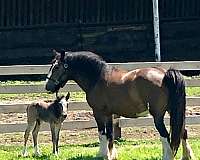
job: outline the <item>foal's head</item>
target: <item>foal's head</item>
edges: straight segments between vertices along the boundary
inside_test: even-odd
[[[63,51],[60,53],[59,53],[54,50],[55,58],[52,62],[52,66],[50,68],[47,76],[46,85],[46,90],[53,92],[53,93],[57,91],[62,87],[65,85],[69,78],[67,77],[69,76],[68,72],[68,66],[65,62],[64,64],[65,51]]]
[[[69,96],[70,98],[70,94],[69,91],[66,97],[65,96],[57,97],[57,99],[53,102],[55,103],[52,103],[53,112],[54,112],[56,118],[62,120],[60,121],[64,121],[64,120],[67,116],[68,102]]]

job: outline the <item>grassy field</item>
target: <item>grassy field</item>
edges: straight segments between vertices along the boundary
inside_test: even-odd
[[[20,156],[22,155],[21,154],[22,146],[12,146],[6,145],[0,146],[0,160],[17,160],[15,159],[28,160],[38,159],[41,160],[59,160],[57,159],[64,160],[100,160],[103,158],[97,158],[96,155],[98,151],[98,146],[100,145],[96,142],[92,143],[79,145],[61,145],[59,149],[60,149],[59,155],[55,156],[51,154],[51,145],[41,145],[41,149],[42,155],[39,157],[34,157],[33,154],[33,149],[31,146],[29,149],[29,156],[25,158]],[[118,151],[118,155],[120,160],[161,160],[161,145],[159,141],[157,140],[153,141],[147,140],[121,140],[115,143]],[[196,158],[200,160],[199,149],[200,151],[200,140],[198,139],[191,139],[190,142],[192,146]],[[175,158],[180,159],[181,155],[181,148]]]

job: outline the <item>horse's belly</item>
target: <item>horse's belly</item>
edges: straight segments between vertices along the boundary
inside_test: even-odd
[[[118,103],[118,106],[117,104],[111,108],[113,108],[113,111],[114,113],[119,115],[122,116],[129,118],[134,118],[147,116],[149,114],[149,110],[147,105],[141,104],[135,105],[131,104],[125,105]]]

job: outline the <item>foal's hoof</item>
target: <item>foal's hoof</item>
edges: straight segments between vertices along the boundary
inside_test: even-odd
[[[22,157],[28,157],[28,152],[27,151],[23,151],[22,153]]]
[[[41,156],[41,154],[38,150],[38,152],[36,152],[35,151],[34,156],[39,157]]]
[[[54,157],[55,156],[58,156],[58,152],[53,152]]]

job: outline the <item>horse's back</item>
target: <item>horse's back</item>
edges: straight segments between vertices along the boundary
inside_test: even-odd
[[[161,102],[165,105],[167,100],[165,88],[161,85],[165,74],[165,70],[161,69],[153,68],[144,68],[142,69],[138,69],[127,72],[123,70],[114,69],[111,74],[107,75],[108,77],[105,82],[98,83],[95,88],[90,94],[87,99],[89,103],[93,107],[97,109],[104,109],[104,112],[110,112],[127,117],[136,117],[136,115],[144,112],[148,110],[148,105],[150,104],[157,107],[157,103],[161,104]]]
[[[152,112],[153,111],[157,110],[158,111],[162,110],[162,107],[166,106],[167,102],[167,90],[163,84],[163,79],[165,75],[165,70],[161,68],[141,68],[143,69],[138,69],[130,71],[123,75],[121,79],[123,84],[119,85],[119,86],[117,91],[122,94],[118,94],[119,99],[114,100],[117,102],[111,102],[117,104],[120,104],[125,109],[127,110],[126,115],[130,116],[134,116],[137,114],[144,112],[149,108]]]

